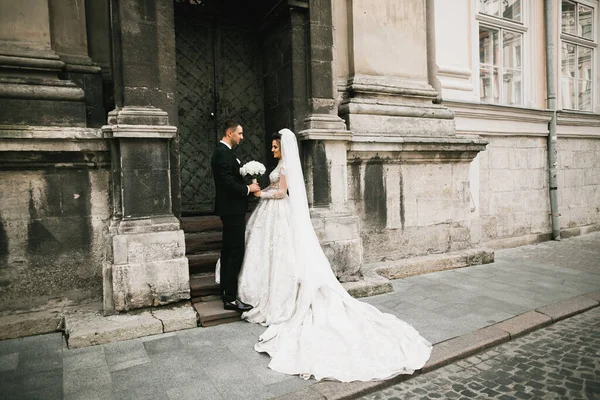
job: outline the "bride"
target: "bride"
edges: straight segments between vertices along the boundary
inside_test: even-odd
[[[268,326],[255,346],[256,351],[270,354],[269,368],[282,373],[299,375],[304,378],[329,379],[345,382],[384,379],[400,374],[410,374],[424,366],[431,354],[431,344],[410,325],[390,314],[381,313],[376,307],[352,298],[337,280],[321,247],[311,222],[296,138],[292,130],[282,129],[272,143],[272,153],[280,161],[269,177],[271,184],[259,194],[261,200],[248,222],[246,232],[246,251],[239,279],[238,295],[243,302],[254,305],[253,309],[241,315],[250,322]]]

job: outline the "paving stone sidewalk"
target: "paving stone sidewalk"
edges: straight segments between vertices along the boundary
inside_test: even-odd
[[[542,329],[477,355],[419,376],[375,393],[360,398],[361,400],[436,399],[466,399],[464,398],[509,400],[516,399],[600,399],[600,308],[596,308]]]
[[[268,356],[255,352],[253,346],[263,327],[241,321],[236,323],[208,328],[199,328],[74,350],[67,349],[60,333],[0,342],[0,397],[6,399],[18,398],[69,399],[257,399],[282,396],[315,384],[314,380],[305,381],[297,377],[280,374],[268,369]],[[434,343],[465,334],[536,308],[600,289],[600,232],[556,242],[550,242],[496,252],[496,263],[411,277],[392,282],[396,292],[369,298],[364,300],[410,323]]]

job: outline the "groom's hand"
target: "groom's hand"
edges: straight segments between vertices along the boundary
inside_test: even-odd
[[[255,192],[260,191],[260,187],[257,183],[253,183],[249,185],[249,189],[250,193],[254,193]]]

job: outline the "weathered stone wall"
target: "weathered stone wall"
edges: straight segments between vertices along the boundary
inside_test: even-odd
[[[45,305],[49,302],[64,304],[101,300],[102,286],[103,235],[109,217],[108,170],[87,168],[47,168],[49,169],[14,170],[0,169],[0,244],[0,311],[30,309]],[[11,154],[2,153],[5,158]]]
[[[348,170],[349,198],[361,220],[360,234],[363,242],[365,262],[371,262],[459,250],[471,247],[474,245],[470,230],[470,217],[469,213],[471,200],[468,178],[468,163],[423,163],[416,164],[392,162],[374,157],[370,160],[358,162],[352,161]]]
[[[600,138],[595,139],[589,138],[563,138],[559,136],[558,147],[558,163],[559,167],[558,178],[558,200],[561,217],[561,229],[573,228],[594,225],[600,226]]]
[[[501,137],[488,137],[489,143],[486,150],[479,155],[479,216],[481,220],[481,233],[483,242],[535,234],[548,234],[551,230],[546,141],[545,137],[505,136]]]

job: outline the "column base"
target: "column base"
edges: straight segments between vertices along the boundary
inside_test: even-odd
[[[183,230],[178,229],[178,224],[174,217],[164,217],[164,221],[149,222],[148,220],[114,222],[109,229],[107,241],[107,257],[103,265],[104,293],[104,311],[106,315],[121,311],[167,304],[190,298],[190,294],[188,260],[185,256],[185,242]],[[176,225],[177,229],[168,229]],[[170,222],[165,220],[175,220]]]
[[[84,91],[70,81],[57,79],[65,65],[51,49],[33,49],[17,45],[6,47],[0,55],[0,64],[12,74],[0,78],[0,107],[3,111],[3,124],[8,125],[72,126],[82,127],[86,125],[86,115]]]
[[[362,274],[361,270],[363,258],[363,251],[362,242],[359,232],[359,217],[346,212],[337,212],[326,209],[311,209],[311,216],[312,224],[319,239],[324,252],[327,257],[336,276],[342,282],[354,282],[360,279]]]
[[[367,135],[392,136],[445,137],[455,135],[455,125],[453,112],[445,106],[433,104],[438,94],[427,82],[393,77],[356,75],[349,81],[339,108],[340,115],[346,122],[353,136]]]

